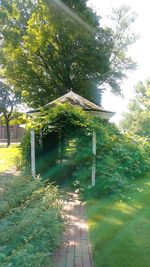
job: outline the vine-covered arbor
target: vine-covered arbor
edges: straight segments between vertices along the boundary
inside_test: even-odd
[[[77,94],[72,91],[49,103],[43,107],[28,112],[33,118],[34,121],[40,118],[39,123],[42,126],[39,129],[40,143],[41,147],[44,147],[44,151],[50,150],[58,153],[61,160],[63,159],[60,157],[61,151],[61,144],[60,140],[64,138],[61,132],[67,132],[67,128],[71,127],[72,133],[76,128],[80,128],[81,132],[85,126],[82,120],[82,115],[79,119],[78,115],[82,109],[86,114],[94,116],[99,116],[101,119],[108,120],[115,114],[113,112],[106,110],[102,107],[95,104],[91,102]],[[96,152],[96,133],[93,129],[92,138],[91,153],[93,153],[92,168],[91,178],[92,180],[92,186],[96,185],[95,184],[96,166],[95,162]],[[56,116],[52,118],[53,110],[58,107],[62,107],[68,104],[66,111],[68,108],[68,115],[70,110],[75,110],[75,108],[80,108],[77,113],[72,113],[73,117],[69,118],[69,114],[66,120],[66,114],[62,116],[57,120]],[[35,160],[36,162],[35,153],[35,137],[34,130],[31,130],[31,161],[32,175],[34,178],[36,173],[35,166]],[[53,119],[54,122],[55,120],[55,124],[51,125],[48,121]],[[42,115],[44,111],[47,115],[43,118]],[[51,153],[51,157],[55,157],[53,153]],[[76,118],[78,121],[77,123],[75,122]],[[64,123],[64,117],[66,122]],[[44,124],[43,120],[45,120]],[[48,141],[51,140],[51,142]],[[57,150],[56,148],[57,145]]]

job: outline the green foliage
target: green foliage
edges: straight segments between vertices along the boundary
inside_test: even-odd
[[[13,112],[15,107],[19,102],[20,104],[20,94],[15,92],[14,92],[13,88],[9,86],[5,83],[1,81],[0,82],[0,116],[4,117],[3,118],[4,124],[6,127],[7,147],[8,146],[10,145],[10,121],[14,118],[14,114]]]
[[[41,106],[72,89],[91,100],[100,103],[101,90],[97,88],[103,89],[103,85],[109,85],[114,92],[120,93],[120,82],[125,75],[126,70],[134,69],[134,64],[130,58],[126,56],[127,49],[133,39],[133,34],[128,30],[134,19],[133,15],[128,9],[124,9],[116,22],[118,31],[108,28],[102,28],[100,24],[100,19],[93,10],[86,6],[87,1],[75,0],[70,1],[66,0],[60,1],[48,1],[44,0],[36,1],[21,0],[13,1],[8,0],[1,3],[1,13],[0,17],[1,35],[2,40],[0,53],[1,63],[3,67],[2,74],[7,77],[23,96],[26,102],[33,107]]]
[[[31,173],[31,134],[29,128],[25,133],[22,139],[21,144],[21,161],[19,161],[19,165],[23,167],[23,168],[26,173]],[[36,154],[36,163],[37,161],[37,152]],[[36,148],[37,146],[37,139],[36,141]],[[15,162],[16,166],[17,168],[17,165]]]
[[[118,8],[112,8],[110,15],[107,19],[110,25],[111,25],[112,35],[113,40],[114,44],[112,51],[110,62],[111,64],[111,73],[113,77],[114,78],[110,78],[110,82],[109,83],[113,92],[117,94],[118,93],[120,93],[120,81],[125,77],[126,77],[127,70],[132,70],[136,68],[136,64],[127,53],[127,47],[131,46],[136,40],[137,40],[138,36],[132,32],[132,27],[131,27],[135,20],[137,16],[137,14],[133,11],[132,11],[130,7],[125,5],[123,5]]]
[[[79,107],[74,107],[73,105],[67,104],[61,104],[56,107],[50,110],[48,109],[43,110],[38,117],[34,121],[35,129],[42,129],[44,133],[56,131],[54,132],[62,132],[63,135],[74,135],[74,131],[81,129],[87,128],[89,124],[89,116]]]
[[[22,169],[23,171],[24,163],[23,165],[23,160],[22,153],[17,154],[19,155],[14,156],[14,158],[13,162],[17,170],[18,171]]]
[[[25,133],[25,134],[22,139],[21,146],[21,150],[23,165],[27,166],[28,164],[30,168],[31,156],[31,137],[30,130],[27,130]]]
[[[10,126],[16,125],[25,124],[28,122],[28,119],[25,113],[22,113],[15,110],[16,111],[12,112],[12,114],[10,122]],[[5,120],[4,116],[1,116],[0,119],[0,123],[1,125],[5,125]]]
[[[11,266],[21,266],[25,267],[30,266],[51,266],[52,262],[50,258],[51,254],[58,244],[59,239],[62,228],[62,221],[60,215],[61,206],[60,201],[60,196],[57,187],[47,183],[43,184],[40,179],[37,178],[34,180],[28,177],[21,177],[12,178],[4,189],[4,191],[0,199],[1,202],[0,209],[1,222],[0,227],[0,242],[1,246],[0,259],[0,264],[2,267]]]
[[[82,193],[86,197],[99,197],[102,195],[117,193],[122,193],[125,187],[129,187],[132,186],[132,181],[140,177],[150,169],[150,166],[148,160],[150,156],[150,153],[148,153],[148,144],[144,147],[138,144],[139,142],[135,138],[124,135],[121,135],[119,131],[112,125],[108,123],[102,121],[98,119],[94,119],[93,124],[90,126],[96,131],[97,135],[97,145],[96,168],[96,186],[92,188],[90,185],[91,183],[91,169],[93,157],[91,151],[92,147],[92,143],[91,141],[92,137],[90,133],[86,138],[79,138],[78,143],[78,147],[80,148],[77,152],[76,159],[76,170],[74,173],[75,180],[79,181],[78,186]]]
[[[120,124],[120,126],[123,130],[127,130],[132,132],[141,136],[149,137],[150,135],[150,81],[148,80],[144,83],[140,82],[136,85],[135,90],[135,97],[134,99],[130,101],[128,108],[129,108],[129,111],[123,114],[123,119]]]
[[[65,166],[59,166],[58,159],[63,159],[63,157],[59,157],[59,147],[64,152],[67,146],[67,141],[74,139],[74,150],[72,168],[68,169],[69,177],[71,170],[77,189],[77,186],[85,197],[99,197],[102,195],[117,193],[122,193],[125,187],[132,186],[132,181],[140,177],[150,169],[150,166],[148,160],[150,156],[149,143],[143,138],[139,138],[135,136],[120,133],[119,131],[114,125],[100,119],[100,118],[91,116],[80,108],[76,108],[70,105],[59,105],[55,108],[50,110],[44,110],[34,121],[32,126],[36,131],[36,168],[39,173],[46,173],[45,175],[46,179],[58,181],[58,176],[63,179],[63,176],[67,176],[67,172],[62,168]],[[96,133],[97,137],[96,173],[96,186],[91,189],[91,168],[93,159],[92,148],[92,135],[93,129]],[[24,144],[23,151],[27,163],[30,161],[30,143],[29,137],[26,136],[27,140]],[[39,139],[39,131],[43,131],[43,148],[40,148]]]
[[[68,140],[75,138],[87,130],[90,123],[89,118],[90,116],[88,115],[80,108],[73,107],[72,105],[67,104],[63,105],[59,105],[55,108],[50,110],[50,111],[46,109],[41,112],[38,117],[34,119],[34,120],[30,126],[35,130],[36,155],[36,169],[37,173],[44,174],[44,177],[47,179],[57,180],[57,174],[60,170],[62,177],[64,171],[64,177],[66,172],[67,174],[68,172],[64,167],[56,164],[56,160],[60,157],[58,149],[59,145],[61,148],[61,154],[64,153]],[[26,133],[23,139],[21,144],[21,148],[23,159],[23,164],[29,168],[30,166],[31,153],[30,144],[30,128]],[[40,136],[39,132],[42,132],[43,139],[42,144],[42,149],[40,143]],[[55,163],[57,166],[55,167]]]

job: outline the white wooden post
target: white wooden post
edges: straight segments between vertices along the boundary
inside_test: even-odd
[[[33,178],[35,178],[36,175],[35,170],[35,134],[34,130],[31,130],[31,173]]]
[[[92,186],[95,186],[95,182],[96,172],[96,133],[97,132],[93,131],[92,142],[92,151],[93,155],[92,168],[92,178],[91,176],[92,182]]]

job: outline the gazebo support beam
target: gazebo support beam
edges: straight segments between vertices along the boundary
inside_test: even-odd
[[[31,130],[30,134],[31,132],[31,173],[33,178],[35,178],[36,174],[35,169],[35,134],[34,130]]]
[[[93,156],[92,165],[92,174],[91,175],[92,185],[94,188],[95,184],[96,170],[96,133],[97,132],[93,131],[92,140],[92,152]]]

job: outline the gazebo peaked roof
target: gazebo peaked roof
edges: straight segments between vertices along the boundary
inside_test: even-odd
[[[43,108],[52,108],[60,104],[70,103],[71,105],[80,107],[84,110],[86,111],[93,112],[93,114],[98,115],[103,118],[106,119],[108,119],[112,117],[115,113],[111,111],[106,110],[102,107],[95,104],[81,96],[75,93],[71,90],[70,92],[64,95],[49,103],[44,106]],[[35,113],[40,112],[41,108],[28,112],[29,114],[31,113]]]

